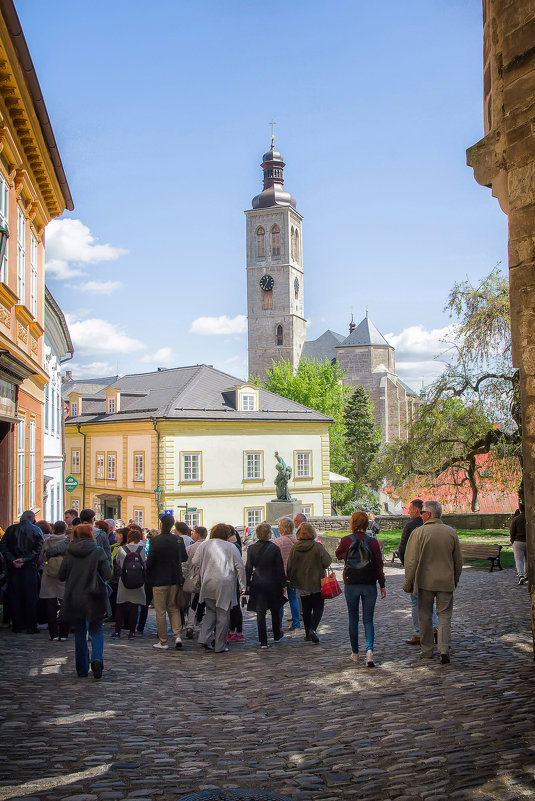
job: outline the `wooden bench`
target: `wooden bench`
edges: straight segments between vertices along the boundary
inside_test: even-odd
[[[498,544],[484,543],[485,542],[471,543],[461,542],[461,548],[463,559],[480,560],[488,560],[491,564],[489,572],[493,572],[495,565],[501,570],[503,570],[500,560],[500,553],[503,546]]]

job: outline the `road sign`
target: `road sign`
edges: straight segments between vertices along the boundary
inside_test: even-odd
[[[197,511],[197,507],[188,507],[186,510],[187,513],[192,513]]]
[[[71,475],[70,475],[66,477],[65,482],[65,489],[69,492],[71,492],[78,487],[79,483],[77,479]]]
[[[173,509],[167,509],[165,510],[164,511],[164,515],[173,515]]]

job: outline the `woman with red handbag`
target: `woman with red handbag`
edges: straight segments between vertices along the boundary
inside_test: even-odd
[[[288,558],[286,574],[291,586],[299,590],[303,613],[303,619],[305,630],[305,640],[319,643],[317,631],[324,609],[324,601],[321,590],[321,581],[325,574],[325,570],[331,563],[331,557],[322,544],[316,541],[317,533],[311,524],[305,522],[300,524],[296,532],[297,542],[293,547]]]
[[[351,659],[358,662],[358,643],[359,605],[362,600],[362,612],[366,643],[366,665],[370,668],[376,667],[373,659],[374,637],[374,611],[377,598],[377,581],[379,582],[381,598],[386,598],[385,581],[381,551],[377,540],[366,533],[369,521],[367,513],[355,510],[350,519],[350,535],[343,537],[336,551],[336,558],[346,561],[343,574],[345,595],[349,618],[349,633],[352,650]]]

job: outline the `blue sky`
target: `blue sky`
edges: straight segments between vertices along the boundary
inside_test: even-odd
[[[438,371],[432,357],[442,349],[438,340],[451,321],[442,309],[453,281],[480,278],[499,261],[506,266],[507,220],[488,190],[478,186],[465,162],[465,149],[483,137],[481,0],[387,0],[377,5],[354,0],[273,2],[156,0],[150,5],[139,0],[83,3],[52,0],[37,14],[35,0],[18,0],[17,8],[44,95],[76,207],[48,229],[48,285],[68,317],[76,349],[73,370],[78,375],[144,371],[161,367],[206,362],[243,378],[246,374],[245,210],[261,186],[260,157],[269,145],[269,120],[276,119],[276,143],[286,159],[285,182],[304,218],[303,241],[305,307],[312,339],[328,328],[345,333],[352,310],[358,323],[367,307],[376,326],[396,344],[399,374],[415,386]]]

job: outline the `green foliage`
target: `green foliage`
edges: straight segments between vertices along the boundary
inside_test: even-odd
[[[378,514],[381,512],[381,506],[377,492],[361,481],[356,484],[351,484],[351,493],[337,506],[338,514],[349,515],[356,510],[361,510]]]
[[[347,458],[351,469],[351,476],[357,483],[367,478],[369,470],[380,448],[381,435],[375,424],[373,405],[370,395],[363,386],[357,386],[346,405],[344,416],[344,437]]]

